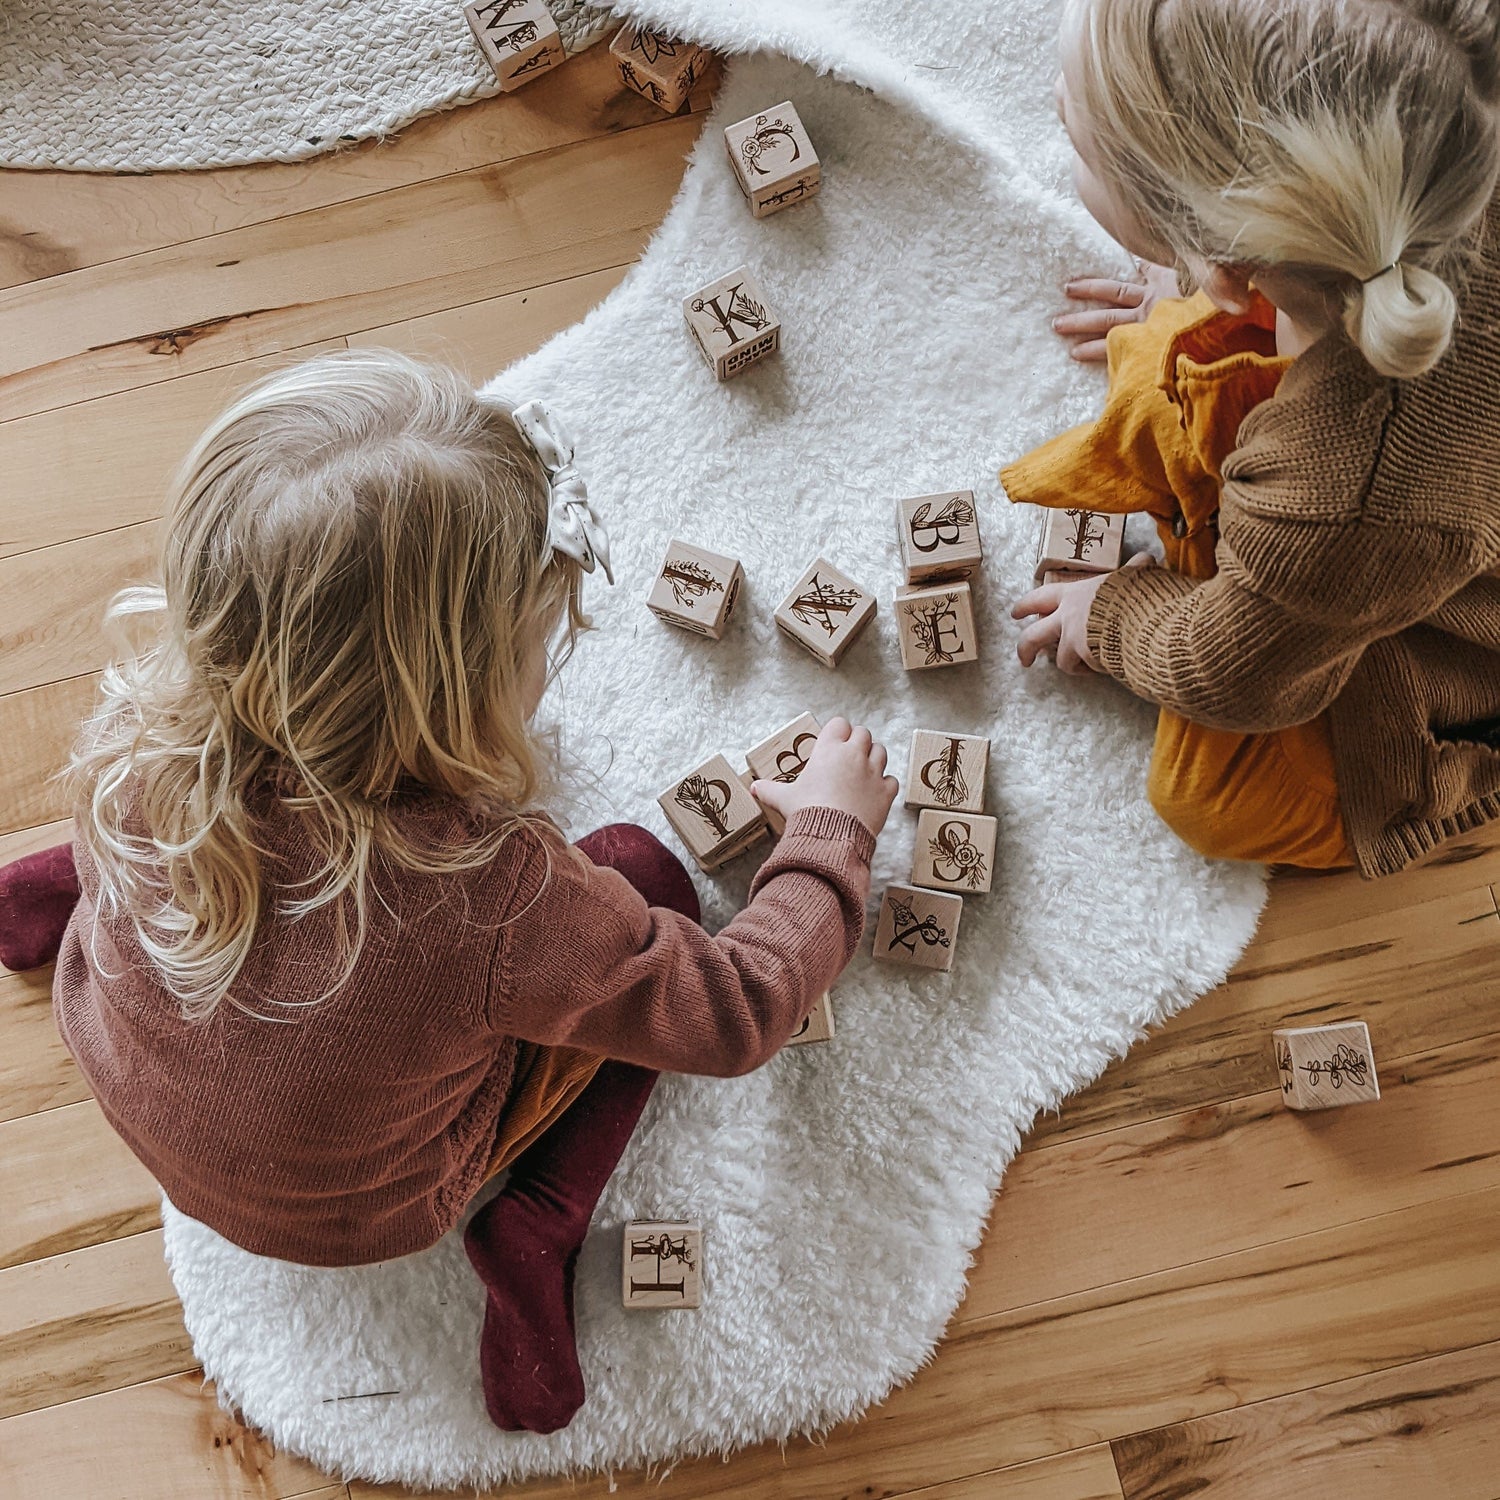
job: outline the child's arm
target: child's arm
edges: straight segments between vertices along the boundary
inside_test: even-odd
[[[551,870],[545,878],[540,850],[498,938],[487,1017],[496,1030],[536,1042],[569,1045],[663,1070],[730,1076],[750,1071],[776,1053],[852,956],[862,932],[872,850],[897,786],[884,772],[884,751],[837,719],[828,725],[797,783],[760,791],[788,816],[787,830],[755,879],[748,906],[715,938],[675,911],[652,907],[615,871],[595,867],[557,843],[549,849]]]

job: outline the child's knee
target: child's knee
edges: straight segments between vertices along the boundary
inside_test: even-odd
[[[630,823],[616,823],[603,826],[579,840],[577,847],[597,865],[614,869],[628,880],[650,905],[667,907],[697,922],[700,918],[699,900],[690,876],[680,860],[649,830]]]

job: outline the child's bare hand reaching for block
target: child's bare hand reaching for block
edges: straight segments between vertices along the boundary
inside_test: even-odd
[[[853,815],[875,836],[881,832],[898,790],[898,781],[885,773],[888,753],[865,726],[851,726],[847,718],[835,717],[821,730],[804,770],[792,781],[756,780],[751,790],[761,804],[789,819],[802,808],[830,807]]]

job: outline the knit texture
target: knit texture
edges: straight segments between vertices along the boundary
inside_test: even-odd
[[[1341,332],[1330,333],[1295,361],[1273,397],[1251,413],[1223,470],[1217,576],[1201,582],[1162,569],[1122,570],[1100,586],[1089,620],[1089,643],[1102,667],[1144,697],[1211,727],[1252,732],[1302,723],[1329,708],[1346,833],[1364,875],[1388,874],[1447,838],[1500,816],[1500,433],[1500,206],[1498,199],[1481,227],[1479,257],[1463,291],[1459,325],[1449,353],[1425,377],[1396,383],[1379,377]]]
[[[714,1075],[742,1074],[773,1056],[851,956],[862,929],[872,837],[855,818],[823,808],[799,811],[757,877],[751,902],[715,939],[678,911],[650,907],[624,876],[569,850],[557,832],[518,830],[480,870],[438,877],[388,871],[371,906],[367,939],[347,983],[321,1000],[335,973],[330,918],[266,921],[234,993],[254,1014],[224,1003],[202,1024],[184,1022],[125,919],[100,912],[98,868],[78,850],[83,897],[66,934],[54,982],[57,1021],[104,1114],[178,1207],[254,1253],[317,1266],[361,1264],[424,1250],[454,1226],[485,1176],[514,1070],[516,1040],[563,1044],[655,1068]],[[317,857],[292,813],[276,809],[260,834],[282,889],[316,871]],[[415,810],[409,820],[434,841],[460,842],[471,830],[453,809]]]

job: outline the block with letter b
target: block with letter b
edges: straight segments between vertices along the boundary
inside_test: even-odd
[[[704,873],[711,873],[752,846],[767,834],[767,824],[758,803],[722,755],[716,755],[660,795],[658,802],[672,827]]]
[[[745,753],[749,778],[790,784],[797,779],[804,767],[822,727],[818,720],[809,713],[804,713]],[[784,829],[784,820],[768,807],[763,812],[773,832],[779,835]]]
[[[1044,508],[1034,576],[1039,584],[1048,572],[1099,573],[1112,571],[1121,565],[1125,522],[1125,515],[1104,513],[1078,508],[1062,509]]]
[[[1345,1022],[1298,1028],[1284,1028],[1273,1031],[1273,1045],[1284,1104],[1295,1110],[1318,1110],[1380,1099],[1380,1092],[1367,1024],[1354,1020]]]
[[[835,668],[852,642],[877,612],[875,597],[821,557],[806,570],[788,596],[778,606],[773,617],[780,628],[826,666]]]
[[[669,113],[676,113],[704,71],[709,54],[702,47],[666,31],[628,22],[612,39],[609,50],[624,84]]]
[[[944,811],[978,813],[983,812],[990,743],[987,737],[917,729],[913,733],[904,796],[905,805],[910,808],[935,808]]]
[[[912,885],[891,884],[883,895],[873,941],[873,956],[875,961],[919,968],[947,971],[952,967],[963,906],[963,897],[951,893],[920,888]]]
[[[998,825],[995,817],[924,809],[918,815],[911,883],[927,888],[949,890],[965,894],[984,894],[991,889]]]
[[[705,359],[719,381],[726,381],[752,364],[780,349],[781,326],[756,278],[743,266],[684,299],[683,310],[687,325]]]
[[[701,1306],[703,1271],[703,1230],[697,1223],[673,1221],[630,1221],[624,1227],[622,1263],[622,1288],[624,1307],[629,1310],[692,1309]]]
[[[512,92],[540,74],[561,64],[566,59],[559,30],[544,0],[477,0],[465,8],[465,16],[482,52],[496,74],[502,92]]]
[[[969,577],[978,569],[982,555],[976,508],[972,491],[961,491],[897,500],[898,541],[906,584],[914,585],[941,580],[961,580]]]
[[[966,581],[928,587],[898,589],[895,602],[900,648],[904,667],[910,671],[965,664],[978,660],[978,645],[972,606],[971,588]]]
[[[738,602],[744,581],[743,569],[736,559],[726,557],[675,539],[670,542],[646,603],[653,613],[666,622],[717,641],[721,639]]]
[[[821,185],[821,165],[807,132],[791,101],[786,101],[725,128],[726,149],[738,184],[756,218],[762,218],[817,194]]]

